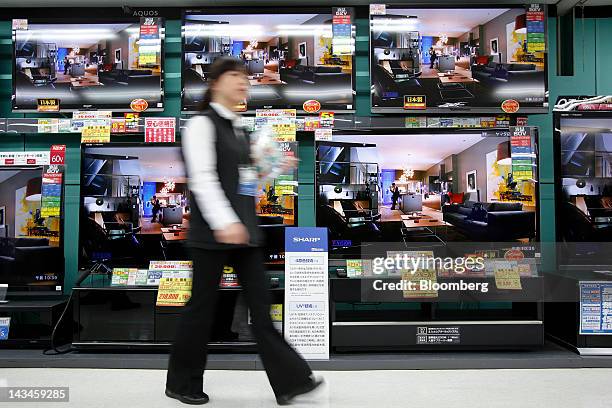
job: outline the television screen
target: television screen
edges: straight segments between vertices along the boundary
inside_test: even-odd
[[[61,205],[62,187],[61,183],[48,182],[45,172],[46,166],[1,166],[0,171],[0,283],[7,284],[9,292],[55,292],[62,293],[64,274],[64,260],[61,235],[62,231]],[[49,203],[53,201],[60,207],[49,210]]]
[[[353,134],[342,132],[334,134],[332,142],[318,142],[317,151],[344,146],[348,160],[349,175],[340,184],[338,179],[325,179],[323,157],[318,157],[317,170],[317,225],[329,229],[331,253],[353,252],[373,243],[398,243],[403,249],[419,243],[440,244],[471,242],[531,242],[536,238],[537,180],[536,142],[533,135],[522,139],[523,151],[517,150],[514,137],[500,137],[464,132],[431,135],[419,134]]]
[[[348,182],[350,175],[350,148],[346,146],[340,145],[318,144],[316,155],[318,169],[317,174],[319,183],[341,184]]]
[[[185,246],[189,225],[189,217],[193,200],[188,188],[187,178],[179,145],[165,145],[112,143],[105,145],[84,145],[82,152],[81,171],[81,208],[80,238],[83,251],[82,266],[86,267],[101,263],[110,268],[117,267],[147,268],[151,260],[180,260],[189,259]],[[259,185],[260,193],[256,202],[256,211],[266,239],[266,258],[268,262],[276,264],[284,260],[284,227],[295,225],[297,205],[297,170]],[[288,151],[296,153],[297,143],[289,143]]]
[[[140,110],[145,104],[148,111],[163,110],[163,47],[164,29],[163,20],[158,18],[144,19],[140,21],[84,24],[30,23],[25,30],[13,30],[14,53],[12,111],[37,111],[38,99],[57,99],[61,110],[73,110],[93,108],[130,111],[132,102],[138,102]]]
[[[85,145],[82,150],[81,187],[81,209],[80,238],[83,251],[82,266],[89,266],[101,262],[109,268],[118,267],[148,268],[150,260],[185,260],[187,255],[182,245],[185,241],[190,209],[190,198],[179,146],[146,146],[115,143],[103,146]]]
[[[229,10],[221,15],[211,11],[187,11],[184,17],[183,30],[183,84],[182,111],[197,111],[207,87],[208,70],[216,58],[227,56],[238,58],[243,61],[251,85],[249,99],[246,104],[249,111],[261,108],[293,108],[301,110],[305,101],[314,100],[319,101],[322,110],[349,111],[354,110],[353,69],[353,53],[339,54],[333,46],[332,14],[330,10],[322,13],[268,12],[260,10],[255,12]]]
[[[583,117],[575,112],[571,117],[561,117],[558,135],[558,162],[560,166],[558,176],[558,200],[557,229],[562,245],[570,244],[559,252],[563,259],[561,263],[568,265],[602,264],[611,265],[610,244],[612,237],[612,116],[603,114],[598,117]]]
[[[412,8],[388,5],[384,13],[370,15],[371,104],[373,112],[424,112],[447,112],[453,110],[466,110],[482,112],[546,112],[547,105],[545,10],[539,6],[486,8]]]

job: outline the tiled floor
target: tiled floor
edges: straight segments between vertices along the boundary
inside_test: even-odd
[[[582,407],[595,408],[612,406],[610,390],[611,369],[537,369],[533,370],[449,370],[373,371],[329,371],[321,373],[327,383],[316,394],[296,401],[295,407],[308,407],[359,408],[364,407],[491,408],[503,407],[514,408],[578,408]],[[70,386],[70,403],[45,403],[43,407],[83,407],[146,408],[187,406],[163,396],[165,370],[73,369],[1,369],[0,374],[0,386]],[[210,407],[222,407],[259,408],[276,406],[264,372],[260,371],[209,371],[206,375],[205,387],[211,398]],[[0,407],[15,407],[13,403],[0,402]]]

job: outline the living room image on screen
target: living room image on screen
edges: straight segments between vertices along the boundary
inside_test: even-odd
[[[44,98],[58,98],[61,110],[72,110],[86,108],[101,108],[122,111],[130,111],[130,105],[133,100],[143,99],[147,102],[148,110],[163,110],[162,59],[163,25],[159,19],[156,23],[156,29],[148,33],[146,38],[141,38],[141,27],[139,23],[91,24],[30,24],[27,30],[14,30],[14,68],[13,111],[31,111],[37,109],[37,100]]]
[[[332,48],[332,18],[331,14],[233,14],[223,15],[201,14],[187,14],[184,21],[183,46],[183,111],[196,111],[207,87],[208,72],[212,63],[221,56],[240,58],[244,63],[251,86],[247,109],[252,110],[259,108],[295,108],[301,110],[304,102],[313,99],[320,102],[323,109],[340,110],[352,110],[354,93],[352,84],[353,68],[353,55],[334,55]]]
[[[80,237],[83,254],[82,260],[83,266],[91,267],[98,264],[104,267],[148,267],[150,260],[179,260],[190,259],[185,247],[188,234],[192,200],[179,146],[158,146],[128,145],[117,143],[105,146],[87,146],[83,148],[81,173],[82,177],[81,189],[82,211],[80,229]],[[296,220],[297,171],[259,185],[260,194],[256,199],[256,209],[264,237],[266,263],[283,265],[284,260],[284,232],[286,227],[294,225]]]
[[[453,108],[461,108],[492,112],[501,110],[502,102],[509,100],[518,102],[520,109],[543,110],[547,105],[546,87],[544,14],[529,12],[527,8],[462,8],[413,9],[387,6],[386,15],[371,15],[371,78],[373,111],[404,110],[425,110],[443,111]]]
[[[9,284],[9,291],[62,291],[64,272],[63,249],[61,245],[61,216],[46,216],[42,208],[43,166],[21,167],[8,167],[0,167],[0,283]]]
[[[371,242],[402,242],[408,245],[414,242],[429,242],[440,244],[451,242],[531,242],[536,236],[536,168],[535,155],[529,156],[533,162],[530,175],[524,171],[516,177],[512,174],[517,163],[513,156],[509,137],[484,137],[479,133],[425,135],[406,134],[402,135],[333,135],[333,142],[318,142],[317,147],[317,225],[328,228],[331,242],[339,242],[338,246],[356,246]]]
[[[91,266],[96,263],[102,263],[107,267],[148,267],[150,260],[178,260],[187,259],[184,247],[189,223],[190,199],[186,178],[179,147],[137,146],[119,146],[97,147],[83,147],[82,160],[82,181],[81,186],[82,212],[80,230],[84,266]]]
[[[566,257],[565,263],[574,264],[611,264],[612,260],[608,243],[612,240],[612,118],[570,118],[562,117],[560,123],[560,187],[558,226],[561,242],[572,243],[571,250],[562,252]]]

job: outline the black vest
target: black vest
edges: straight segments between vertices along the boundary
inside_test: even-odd
[[[241,221],[246,227],[250,236],[250,246],[259,246],[262,242],[262,236],[258,226],[255,204],[255,197],[238,194],[239,180],[239,165],[252,165],[250,154],[250,142],[249,135],[245,131],[245,137],[237,137],[231,121],[222,117],[213,109],[209,108],[202,114],[211,120],[216,131],[215,139],[216,159],[216,168],[221,186],[233,209]],[[239,247],[238,245],[222,244],[215,241],[211,228],[203,217],[197,203],[198,198],[206,200],[206,197],[196,197],[193,191],[190,203],[192,209],[190,221],[189,236],[189,246],[211,249],[227,249]]]

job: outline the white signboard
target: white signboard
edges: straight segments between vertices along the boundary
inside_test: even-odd
[[[285,238],[285,338],[305,359],[314,360],[322,360],[329,359],[330,338],[329,328],[328,248],[327,228],[304,227],[300,228],[287,228]]]

